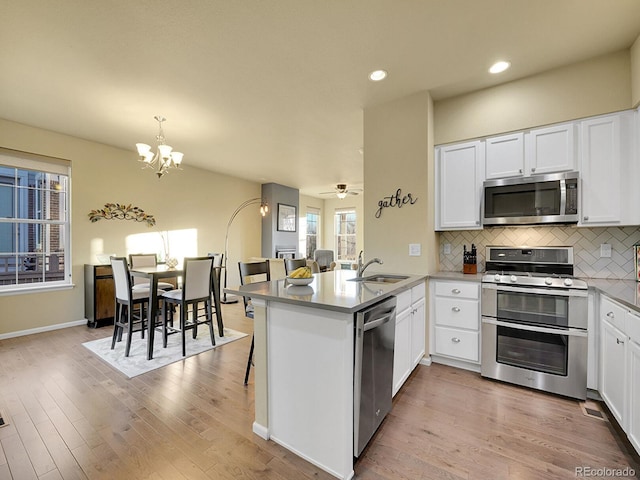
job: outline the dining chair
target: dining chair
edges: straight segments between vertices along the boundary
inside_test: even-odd
[[[241,286],[247,283],[254,283],[257,281],[270,281],[270,271],[269,260],[263,260],[265,261],[253,262],[238,262],[239,268]],[[254,336],[253,333],[244,381],[244,385],[247,385],[251,366],[253,362],[254,342]],[[249,318],[254,318],[254,311],[249,297],[243,296],[245,315]]]
[[[127,330],[127,337],[125,351],[125,356],[128,357],[130,353],[132,334],[136,331],[141,331],[141,336],[144,340],[145,322],[145,310],[144,306],[148,303],[149,297],[149,288],[140,288],[133,290],[127,259],[123,257],[111,257],[111,263],[115,287],[115,294],[116,310],[114,318],[114,330],[112,340],[111,349],[114,350],[116,342],[121,341],[123,332]],[[136,317],[134,309],[139,305],[139,312]],[[159,290],[158,295],[164,292]],[[134,328],[136,324],[140,327]]]
[[[312,273],[320,273],[320,268],[317,261],[308,259],[307,262],[307,267],[308,265],[311,269]]]
[[[162,322],[163,347],[167,348],[167,338],[170,333],[181,333],[182,355],[186,357],[186,330],[192,330],[192,338],[196,338],[198,325],[208,324],[212,345],[215,346],[215,336],[213,326],[213,286],[212,275],[214,258],[206,257],[184,258],[183,287],[162,293],[162,299],[164,300]],[[179,326],[175,326],[168,318],[168,308],[172,305],[180,306]],[[200,311],[197,306],[204,302],[204,319],[200,320]],[[191,319],[188,314],[189,307],[191,307]]]
[[[307,266],[307,260],[304,258],[300,258],[298,259],[285,259],[284,261],[285,271],[286,275],[300,267]]]
[[[131,268],[148,267],[155,267],[157,264],[157,257],[155,253],[150,254],[129,254],[129,263]],[[149,288],[150,281],[148,279],[140,277],[133,277],[133,289],[135,290],[141,288]],[[168,282],[164,282],[158,281],[158,289],[163,290],[172,290],[176,288],[176,285]]]

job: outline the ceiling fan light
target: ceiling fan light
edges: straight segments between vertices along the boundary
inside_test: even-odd
[[[347,194],[346,192],[337,192],[336,194],[337,198],[342,199],[346,198]]]

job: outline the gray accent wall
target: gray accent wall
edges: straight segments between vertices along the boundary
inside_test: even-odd
[[[300,258],[299,245],[299,217],[300,213],[299,204],[299,190],[297,189],[274,183],[262,184],[262,196],[269,205],[269,212],[264,218],[262,224],[262,241],[261,254],[263,257],[272,258],[276,256],[277,247],[288,246],[292,247],[296,249],[296,258]],[[278,222],[278,204],[282,204],[296,207],[296,232],[277,231]]]

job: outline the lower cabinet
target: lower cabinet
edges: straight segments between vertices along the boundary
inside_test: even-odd
[[[601,294],[599,311],[600,325],[600,394],[611,412],[628,437],[636,451],[640,453],[640,315]]]
[[[394,351],[393,386],[392,394],[395,395],[425,354],[425,284],[421,283],[397,295],[396,320]]]
[[[93,328],[113,324],[115,312],[115,287],[111,265],[96,265],[84,264],[84,271],[85,303],[85,316],[88,322],[88,326]]]
[[[433,362],[434,361],[479,371],[480,353],[480,284],[476,282],[437,280],[431,280],[430,286],[431,298],[431,316],[430,320],[431,334],[431,347],[430,351]]]
[[[629,406],[628,411],[627,434],[630,441],[638,453],[640,453],[640,315],[631,312],[627,326],[627,330],[629,341],[627,348],[627,375],[628,393],[627,397]]]

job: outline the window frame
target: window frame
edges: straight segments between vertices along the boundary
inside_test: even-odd
[[[313,260],[314,256],[314,251],[309,252],[309,236],[315,237],[316,243],[315,241],[316,249],[321,248],[320,240],[321,216],[321,209],[314,207],[307,207],[305,214],[305,225],[304,246],[305,258]],[[316,223],[316,234],[311,235],[307,232],[309,232],[308,225],[309,225],[308,218],[310,214],[317,216]]]
[[[336,209],[334,213],[334,240],[336,256],[336,261],[343,261],[347,262],[351,261],[355,261],[357,256],[356,252],[357,248],[357,239],[358,217],[356,208],[352,207],[350,208],[346,208]],[[350,214],[351,212],[354,216],[354,233],[340,233],[340,216],[344,214]],[[341,237],[353,237],[354,252],[353,259],[346,256],[342,257],[340,254]]]
[[[58,203],[62,218],[52,219],[40,214],[25,218],[12,212],[11,216],[0,217],[0,224],[6,224],[13,225],[20,229],[42,229],[42,239],[48,246],[54,236],[51,227],[60,227],[58,233],[62,237],[56,252],[47,252],[47,246],[43,245],[39,248],[28,248],[25,252],[18,243],[13,246],[10,255],[15,257],[17,263],[22,258],[34,255],[38,263],[40,255],[45,261],[58,252],[62,252],[61,279],[51,280],[46,279],[47,271],[44,266],[41,279],[33,282],[17,283],[19,279],[14,279],[16,283],[0,285],[0,295],[27,293],[31,293],[35,291],[48,291],[72,288],[72,264],[71,237],[72,227],[71,208],[72,204],[71,197],[71,161],[3,148],[0,148],[0,167],[26,172],[30,171],[48,175],[52,174],[65,177],[66,187],[62,194],[63,203]],[[29,194],[30,185],[25,188],[14,183],[11,190],[15,200],[20,194]],[[45,188],[34,187],[35,194],[51,195],[52,190],[48,184]],[[51,208],[52,203],[48,201],[45,205],[47,209]],[[26,242],[36,241],[35,236]],[[17,189],[24,189],[24,193]]]

